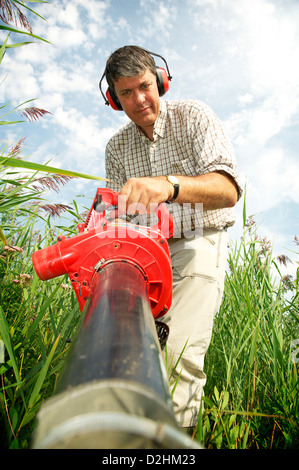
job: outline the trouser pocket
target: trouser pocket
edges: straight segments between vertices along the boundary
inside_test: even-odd
[[[217,270],[221,264],[221,259],[227,255],[227,244],[223,243],[222,237],[226,236],[226,232],[216,231],[211,231],[200,237],[191,240],[181,239],[170,245],[171,256],[174,278],[177,276],[184,277],[190,277],[199,276],[207,278],[211,280],[216,280],[218,275]]]

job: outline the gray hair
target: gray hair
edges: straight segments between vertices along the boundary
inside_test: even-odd
[[[148,69],[155,75],[156,73],[156,65],[152,56],[145,50],[137,46],[125,46],[118,49],[107,59],[105,74],[108,85],[115,92],[114,83],[116,81],[122,77],[134,77]]]

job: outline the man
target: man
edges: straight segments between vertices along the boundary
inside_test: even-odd
[[[131,121],[111,138],[106,147],[106,177],[113,182],[108,186],[119,192],[126,201],[125,210],[132,214],[150,213],[159,203],[170,201],[169,208],[190,206],[191,229],[202,226],[201,237],[195,230],[192,238],[176,226],[176,237],[169,240],[173,273],[173,299],[171,308],[161,320],[169,325],[170,332],[167,344],[168,359],[174,366],[184,349],[182,357],[174,373],[174,378],[179,378],[173,397],[174,408],[178,422],[182,427],[191,428],[196,425],[206,377],[203,371],[204,357],[210,343],[214,316],[220,307],[223,291],[228,242],[226,229],[235,222],[234,207],[242,193],[238,180],[233,150],[218,118],[209,107],[198,101],[165,101],[160,99],[157,81],[157,70],[155,62],[150,53],[136,46],[126,46],[114,52],[107,61],[105,73],[110,92],[119,109],[123,109]],[[196,211],[197,205],[202,205],[203,212]]]

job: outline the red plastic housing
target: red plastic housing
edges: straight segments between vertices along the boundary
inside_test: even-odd
[[[170,255],[167,240],[173,233],[173,222],[165,204],[159,204],[157,211],[159,222],[153,227],[140,226],[118,220],[108,221],[106,217],[106,210],[109,205],[117,205],[118,194],[107,188],[98,188],[89,214],[85,223],[78,226],[79,234],[70,238],[59,236],[56,244],[33,253],[32,259],[34,268],[40,279],[47,280],[61,275],[68,274],[78,300],[81,313],[90,296],[93,276],[103,270],[107,264],[117,261],[130,263],[139,269],[143,274],[147,289],[153,316],[158,318],[166,313],[170,308],[172,299],[172,273]]]

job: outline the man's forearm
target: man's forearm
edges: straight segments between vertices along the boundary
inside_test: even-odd
[[[203,175],[193,176],[189,176],[175,175],[179,181],[180,185],[179,195],[175,201],[180,204],[187,203],[195,204],[196,203],[203,203],[203,210],[211,210],[232,207],[238,202],[238,193],[236,184],[231,176],[226,173],[211,172]]]
[[[217,172],[196,176],[190,176],[174,175],[178,178],[180,185],[179,193],[175,202],[180,204],[187,203],[195,204],[202,203],[204,210],[209,210],[225,208],[234,206],[238,199],[238,194],[236,185],[232,178],[226,173],[222,174]],[[156,177],[148,177],[130,178],[121,189],[120,195],[124,197],[121,204],[121,211],[125,213],[125,210],[129,208],[129,212],[135,213],[137,211],[141,213],[153,211],[159,203],[172,199],[174,193],[174,189],[171,183],[169,183],[165,176],[158,176]]]

